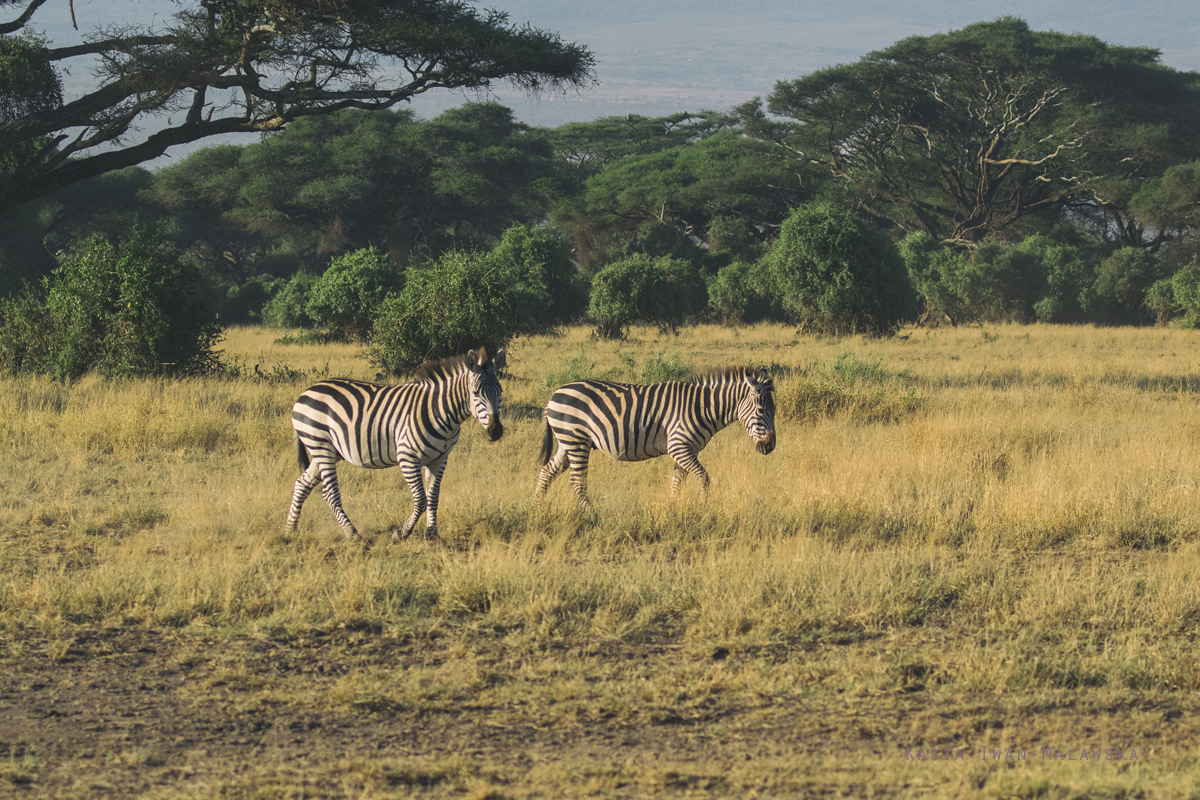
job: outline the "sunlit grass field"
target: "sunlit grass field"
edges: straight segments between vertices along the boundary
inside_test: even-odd
[[[686,765],[703,779],[671,788],[661,765],[578,772],[552,764],[503,784],[495,796],[804,795],[856,786],[880,796],[1190,796],[1200,781],[1198,727],[1163,738],[1163,719],[1193,718],[1200,688],[1200,369],[1197,333],[1183,330],[1021,326],[906,331],[892,339],[797,337],[785,326],[696,327],[671,335],[640,327],[621,343],[595,341],[583,327],[512,343],[503,380],[505,437],[495,444],[469,420],[443,481],[440,520],[445,545],[388,541],[410,512],[411,500],[398,471],[339,468],[343,503],[367,543],[347,544],[318,492],[306,503],[297,535],[282,532],[297,468],[291,441],[290,404],[307,385],[324,376],[376,377],[354,345],[279,345],[277,330],[233,328],[223,344],[228,375],[206,379],[114,382],[91,378],[66,386],[34,378],[0,380],[4,457],[0,462],[0,624],[14,658],[24,631],[66,642],[80,629],[132,627],[230,637],[268,637],[347,628],[368,636],[448,639],[452,659],[404,674],[351,670],[330,692],[254,684],[251,698],[373,714],[396,708],[494,705],[499,719],[572,726],[609,718],[651,725],[727,706],[778,725],[773,709],[822,715],[828,747],[822,756]],[[778,448],[760,456],[739,424],[722,432],[700,456],[713,478],[707,502],[693,484],[669,498],[670,461],[616,464],[595,453],[589,479],[595,515],[580,515],[563,476],[540,507],[533,501],[543,406],[557,384],[586,375],[640,382],[734,363],[767,366],[776,377]],[[428,767],[448,771],[428,792],[467,792],[504,769],[465,758]],[[1042,759],[1041,748],[1137,748],[1138,760],[1098,763]],[[358,794],[388,796],[376,762],[332,766]],[[645,665],[608,657],[648,642],[675,655]],[[479,653],[498,644],[525,655],[514,663],[483,665]],[[904,700],[893,719],[856,716],[857,698],[876,708]],[[965,751],[972,764],[933,762],[933,750]],[[985,757],[1017,746],[1030,750],[1019,765]]]

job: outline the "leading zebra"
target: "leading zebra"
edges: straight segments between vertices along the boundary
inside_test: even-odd
[[[568,462],[571,470],[571,485],[581,506],[591,508],[586,490],[588,461],[591,449],[600,450],[619,461],[640,461],[667,454],[676,462],[670,483],[673,496],[688,473],[698,478],[706,495],[710,478],[696,456],[719,430],[740,419],[760,453],[770,454],[775,446],[773,380],[764,370],[747,367],[728,367],[695,377],[690,381],[634,385],[587,379],[566,384],[555,391],[545,409],[541,464],[535,495],[539,499]]]
[[[287,531],[295,531],[303,502],[320,482],[323,495],[348,539],[358,539],[358,533],[342,508],[336,474],[337,460],[368,468],[385,468],[399,465],[415,501],[413,510],[402,531],[394,534],[393,540],[410,535],[424,511],[427,515],[426,536],[436,540],[439,487],[449,453],[458,441],[462,423],[473,414],[494,442],[504,433],[500,419],[501,387],[496,373],[505,364],[505,350],[499,350],[493,359],[482,349],[422,366],[418,371],[416,381],[404,384],[382,385],[346,379],[325,380],[307,389],[293,405],[292,418],[301,476],[297,479],[287,520]]]

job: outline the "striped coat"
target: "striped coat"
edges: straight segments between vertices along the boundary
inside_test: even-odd
[[[706,494],[710,478],[697,456],[717,432],[736,421],[741,421],[760,453],[769,454],[775,447],[773,380],[764,370],[746,367],[733,367],[713,371],[689,381],[635,385],[594,380],[575,381],[556,389],[545,409],[541,468],[534,496],[540,498],[563,468],[570,465],[572,487],[581,506],[590,507],[586,489],[589,451],[597,449],[620,461],[640,461],[668,454],[676,464],[670,484],[673,496],[688,474],[698,477]]]
[[[392,537],[409,536],[424,512],[428,538],[437,538],[437,514],[439,487],[448,456],[459,439],[462,422],[474,415],[494,442],[504,433],[500,420],[501,389],[496,373],[506,362],[503,348],[490,360],[485,348],[476,351],[423,366],[414,382],[391,386],[344,379],[322,381],[307,389],[293,405],[292,420],[301,475],[296,481],[286,527],[289,532],[296,529],[302,505],[317,484],[348,539],[358,539],[358,533],[342,508],[335,466],[340,459],[356,466],[377,469],[399,466],[414,498],[414,508],[404,527]]]

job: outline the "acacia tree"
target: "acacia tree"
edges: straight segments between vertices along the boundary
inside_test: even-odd
[[[457,247],[490,245],[514,222],[535,222],[543,217],[559,187],[550,148],[539,132],[513,120],[510,110],[495,103],[467,103],[427,121],[418,121],[408,109],[373,112],[350,110],[298,120],[281,132],[249,145],[202,148],[174,165],[155,170],[149,190],[142,195],[171,214],[176,236],[216,274],[240,284],[256,272],[283,274],[299,266],[315,271],[323,270],[331,256],[374,245],[386,247],[392,262],[407,263]]]
[[[372,112],[350,109],[326,115],[299,119],[279,133],[244,146],[225,145],[198,149],[177,163],[155,170],[144,199],[172,214],[175,237],[216,275],[240,284],[256,272],[285,273],[301,266],[318,271],[328,265],[330,256],[382,243],[399,203],[396,194],[412,191],[419,178],[400,144],[400,130],[415,123],[409,110]]]
[[[404,152],[410,162],[418,165],[416,182],[425,194],[398,207],[394,236],[434,255],[448,250],[491,245],[513,224],[541,221],[554,200],[566,190],[554,169],[553,152],[541,131],[514,120],[510,109],[495,103],[469,103],[445,112],[423,124],[412,127],[403,142]]]
[[[613,162],[588,180],[582,192],[558,208],[553,221],[572,235],[578,250],[589,253],[583,243],[616,233],[629,240],[655,226],[674,225],[687,234],[701,237],[712,247],[720,237],[713,232],[714,223],[728,227],[729,220],[744,220],[747,230],[756,229],[759,234],[776,230],[791,208],[808,198],[795,176],[781,171],[762,154],[766,144],[744,138],[734,131],[724,131],[704,139],[644,155],[632,155]]]
[[[169,147],[220,134],[276,131],[297,118],[349,108],[384,109],[435,88],[485,89],[501,80],[531,93],[583,85],[591,79],[594,61],[586,48],[530,26],[511,26],[504,12],[480,12],[462,0],[184,0],[171,23],[161,29],[114,26],[93,30],[79,46],[55,47],[27,33],[46,0],[0,0],[0,9],[20,10],[16,19],[0,22],[0,59],[5,67],[0,84],[0,211],[87,178],[155,158]],[[96,86],[81,96],[64,103],[59,71],[90,59],[95,65]]]
[[[549,139],[563,167],[580,184],[598,173],[611,163],[632,156],[647,155],[700,140],[736,126],[736,119],[725,113],[702,110],[696,113],[685,112],[654,118],[633,114],[600,118],[590,122],[567,123],[548,132]]]
[[[1113,46],[1089,36],[1031,31],[1023,21],[1009,17],[945,34],[905,39],[856,63],[829,68],[776,86],[765,107],[757,97],[737,110],[749,134],[775,142],[800,159],[822,167],[852,188],[863,210],[910,230],[923,230],[939,240],[967,248],[1035,214],[1052,213],[1074,203],[1109,201],[1097,194],[1109,178],[1144,179],[1159,174],[1166,165],[1162,148],[1129,146],[1131,138],[1173,142],[1176,149],[1194,146],[1200,98],[1196,77],[1160,66],[1158,50]]]
[[[1139,217],[1154,228],[1158,235],[1170,238],[1195,235],[1200,228],[1200,160],[1175,165],[1166,170],[1160,177],[1144,182],[1130,201]]]

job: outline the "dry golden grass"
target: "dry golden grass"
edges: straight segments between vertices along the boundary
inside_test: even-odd
[[[443,547],[386,541],[409,514],[411,500],[398,472],[339,469],[344,504],[369,544],[348,546],[319,496],[309,498],[297,536],[284,537],[283,524],[295,476],[289,416],[293,398],[320,375],[375,376],[354,346],[278,346],[274,330],[234,329],[224,345],[243,375],[199,380],[107,382],[89,378],[68,387],[33,378],[0,380],[0,407],[6,408],[0,487],[0,630],[30,631],[66,642],[80,628],[129,627],[264,636],[348,627],[393,637],[439,637],[448,659],[399,675],[376,666],[348,671],[329,690],[242,682],[243,701],[259,709],[282,703],[318,713],[450,712],[465,705],[494,707],[498,724],[580,725],[598,719],[648,726],[727,705],[778,726],[772,708],[826,707],[916,696],[958,714],[850,721],[826,730],[828,753],[720,764],[592,762],[582,772],[544,764],[525,774],[486,760],[353,760],[322,768],[350,794],[389,796],[384,789],[525,796],[513,786],[555,787],[542,796],[604,796],[633,792],[725,796],[820,793],[846,787],[887,796],[1187,796],[1200,773],[1193,742],[1156,739],[1162,718],[1134,713],[1148,706],[1191,714],[1200,685],[1200,657],[1194,647],[1200,616],[1200,378],[1193,331],[1039,326],[916,331],[888,340],[794,337],[789,329],[765,325],[748,328],[701,327],[670,336],[639,328],[622,344],[595,342],[584,328],[514,342],[504,383],[506,436],[494,444],[471,422],[450,458],[441,498]],[[532,502],[542,407],[556,384],[585,374],[635,380],[678,362],[696,371],[740,362],[771,366],[777,377],[779,448],[763,458],[736,424],[700,455],[714,479],[707,503],[691,487],[671,501],[668,460],[622,465],[594,456],[589,480],[596,516],[580,516],[563,478],[540,508]],[[1121,769],[1029,759],[1016,770],[978,759],[981,747],[1079,747],[1084,741],[1103,748],[1136,744],[1157,754]],[[913,763],[905,746],[967,748],[974,765]],[[666,649],[651,669],[609,658],[612,651],[649,644]],[[891,753],[887,762],[863,760],[863,740]],[[261,785],[289,785],[283,776],[250,772]],[[1087,725],[1092,704],[1109,714],[1105,725]],[[499,661],[482,655],[497,647],[522,655]],[[221,686],[240,680],[236,665],[215,678]],[[571,657],[546,651],[548,641],[575,648]],[[8,772],[26,775],[36,768],[14,762]]]

